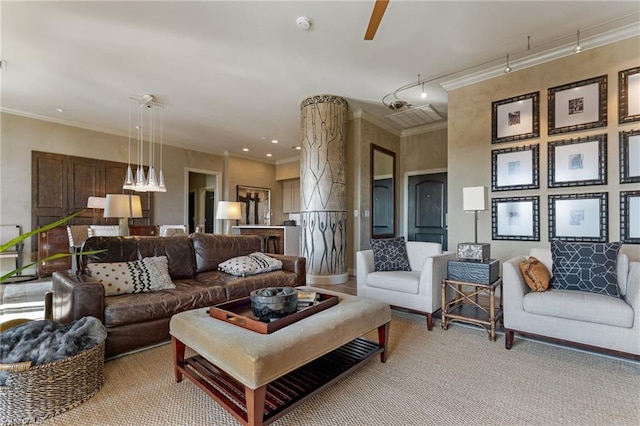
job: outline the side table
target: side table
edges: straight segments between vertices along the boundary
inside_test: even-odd
[[[502,278],[499,278],[490,284],[484,284],[442,279],[442,327],[445,331],[451,321],[458,321],[482,326],[489,334],[490,341],[496,341],[496,325],[502,318],[503,313],[502,304]],[[480,294],[487,291],[489,292],[489,306],[484,305],[478,298]],[[447,289],[453,290],[453,299],[447,300]],[[496,306],[496,290],[498,287],[500,291],[500,298]]]

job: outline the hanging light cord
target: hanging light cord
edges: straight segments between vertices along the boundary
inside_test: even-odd
[[[382,103],[387,106],[389,105],[384,101],[390,96],[392,96],[396,99],[400,99],[397,96],[398,93],[418,86],[436,81],[465,72],[494,63],[500,61],[504,61],[504,55],[475,65],[466,67],[452,71],[443,73],[430,78],[407,84],[386,95],[382,99]],[[537,49],[562,40],[575,37],[575,32],[532,46],[528,43],[527,49],[520,50],[512,54],[511,57],[518,55],[533,49]],[[635,16],[640,14],[640,12],[636,12],[599,24],[594,25],[581,30],[582,33],[604,26]],[[531,41],[528,36],[528,42]]]

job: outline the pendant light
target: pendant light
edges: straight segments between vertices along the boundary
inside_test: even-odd
[[[148,94],[141,97],[131,96],[130,99],[135,100],[138,106],[138,119],[136,127],[138,131],[137,136],[137,151],[138,161],[137,168],[134,179],[131,169],[131,108],[129,115],[129,159],[127,173],[123,187],[126,190],[133,190],[139,192],[166,192],[166,186],[162,168],[163,132],[163,117],[162,112],[163,106],[156,101],[154,96]],[[157,116],[154,111],[160,108],[160,126],[159,133],[160,155],[160,161],[159,178],[156,177],[155,154],[157,139]],[[148,122],[146,134],[149,144],[149,165],[146,177],[143,166],[145,135],[144,127]],[[145,112],[148,112],[148,117],[145,124]]]
[[[509,54],[507,54],[506,57],[506,66],[504,70],[504,73],[510,73],[512,71],[512,67],[511,69],[509,59]]]
[[[573,49],[574,53],[578,53],[582,51],[582,48],[580,42],[580,30],[578,30],[577,33],[577,42],[575,48]]]

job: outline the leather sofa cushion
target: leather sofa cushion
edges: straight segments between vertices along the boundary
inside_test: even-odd
[[[193,279],[174,280],[176,288],[145,293],[129,294],[107,297],[105,298],[104,321],[105,326],[111,327],[150,321],[163,318],[168,318],[177,313],[187,310],[211,306],[227,300],[225,290],[222,286],[206,284]]]
[[[231,258],[239,256],[245,256],[257,251],[261,251],[261,237],[254,235],[235,235],[231,236],[215,234],[198,233],[194,233],[189,236],[192,241],[195,254],[195,259],[197,272],[216,271],[219,264]]]
[[[630,328],[634,325],[634,309],[623,300],[605,295],[580,291],[552,289],[545,292],[530,292],[525,295],[523,301],[523,307],[526,312],[546,316],[550,316],[567,319]]]
[[[172,280],[183,278],[192,278],[195,274],[194,249],[188,236],[177,236],[175,237],[92,237],[86,240],[83,246],[82,251],[106,250],[103,252],[83,257],[83,269],[89,263],[116,262],[123,262],[139,260],[145,257],[160,256],[166,256],[168,260],[168,270]]]
[[[210,271],[197,274],[196,279],[200,282],[206,285],[210,285],[213,283],[219,283],[226,290],[226,300],[232,300],[248,296],[251,291],[262,288],[271,287],[283,287],[288,286],[293,287],[298,286],[298,277],[294,272],[279,270],[260,274],[243,277],[238,277],[219,271]]]

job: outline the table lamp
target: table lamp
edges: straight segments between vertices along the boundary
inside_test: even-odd
[[[478,243],[477,229],[478,225],[478,211],[483,211],[487,210],[487,195],[488,197],[487,187],[483,186],[469,187],[463,188],[463,211],[474,211],[474,234],[475,236],[474,243],[459,243],[457,249],[457,255],[458,259],[465,260],[479,261],[484,262],[488,260],[490,256],[490,245],[485,243]]]
[[[106,198],[104,197],[100,197],[90,196],[89,198],[88,196],[87,208],[89,208],[93,209],[93,220],[95,224],[97,218],[96,215],[96,210],[104,210],[105,208],[106,202]]]
[[[226,221],[226,234],[231,234],[230,220],[240,220],[242,217],[241,206],[241,202],[219,201],[218,204],[216,214],[216,219],[222,219]]]
[[[142,214],[141,200],[139,195],[113,194],[107,194],[106,198],[104,214],[104,218],[119,218],[119,232],[121,236],[129,236],[128,218],[138,218],[143,217]]]

